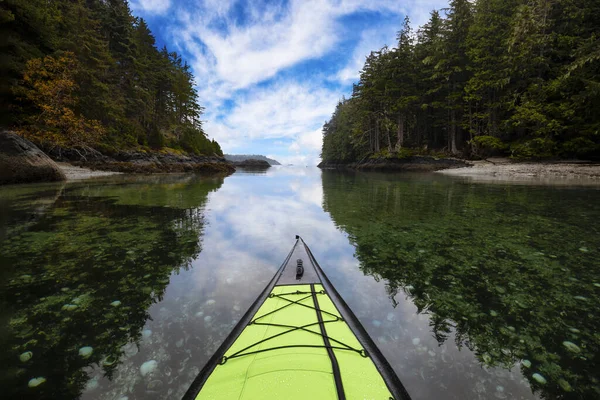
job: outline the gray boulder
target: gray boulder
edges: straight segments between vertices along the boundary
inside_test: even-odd
[[[6,131],[0,131],[0,184],[57,181],[62,181],[67,179],[56,163],[52,160],[36,146],[27,140],[13,133]]]

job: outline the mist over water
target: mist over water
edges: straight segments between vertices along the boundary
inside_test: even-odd
[[[414,399],[521,399],[544,398],[585,399],[600,396],[597,378],[600,316],[600,190],[594,188],[544,185],[478,184],[456,178],[426,174],[415,175],[347,173],[306,168],[277,167],[261,174],[240,172],[226,178],[206,178],[187,175],[121,176],[77,183],[4,187],[0,191],[0,383],[11,399],[179,399],[207,361],[273,275],[290,250],[296,234],[301,234],[328,276],[384,353]]]

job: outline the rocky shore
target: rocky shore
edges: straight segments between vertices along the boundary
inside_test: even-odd
[[[164,149],[160,151],[150,151],[138,150],[113,152],[109,154],[103,154],[91,148],[65,149],[55,147],[47,149],[40,149],[33,143],[10,131],[0,130],[0,184],[58,181],[69,179],[84,179],[97,176],[103,176],[118,172],[129,173],[182,173],[189,172],[209,174],[229,175],[235,171],[235,167],[223,157],[213,156],[199,156],[186,154],[170,149]],[[263,161],[257,161],[262,165]]]
[[[64,174],[55,162],[40,150],[37,146],[25,139],[9,131],[0,131],[0,185],[5,184],[10,184],[36,182],[41,182],[62,181],[66,179]]]
[[[322,169],[343,169],[347,168],[352,169],[366,170],[389,171],[422,172],[429,172],[448,169],[469,167],[471,164],[463,160],[451,158],[437,158],[429,156],[412,156],[404,158],[387,158],[367,159],[363,161],[354,163],[341,164],[326,162],[322,162],[317,166]]]
[[[212,156],[203,156],[187,155],[168,152],[122,151],[107,155],[93,151],[83,154],[79,150],[48,150],[49,155],[55,160],[68,163],[74,166],[100,171],[105,171],[129,173],[174,173],[191,172],[213,174],[229,174],[235,171],[234,166],[222,157]]]

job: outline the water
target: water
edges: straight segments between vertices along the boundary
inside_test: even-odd
[[[590,399],[599,397],[600,297],[600,190],[594,187],[540,186],[471,183],[463,179],[432,175],[400,175],[352,173],[281,167],[260,175],[239,173],[223,179],[176,175],[142,177],[120,176],[69,184],[26,185],[0,188],[0,384],[10,399],[178,399],[277,269],[292,246],[295,234],[301,234],[335,285],[386,356],[414,399]]]

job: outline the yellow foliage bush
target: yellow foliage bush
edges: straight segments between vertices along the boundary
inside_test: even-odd
[[[87,119],[75,113],[76,99],[74,95],[77,86],[74,78],[78,67],[77,59],[72,52],[65,52],[57,56],[49,56],[33,59],[27,62],[23,78],[24,84],[21,89],[21,97],[38,109],[39,113],[35,114],[28,120],[26,125],[20,130],[22,134],[35,142],[47,143],[64,147],[88,146],[96,143],[106,132],[99,121]]]

